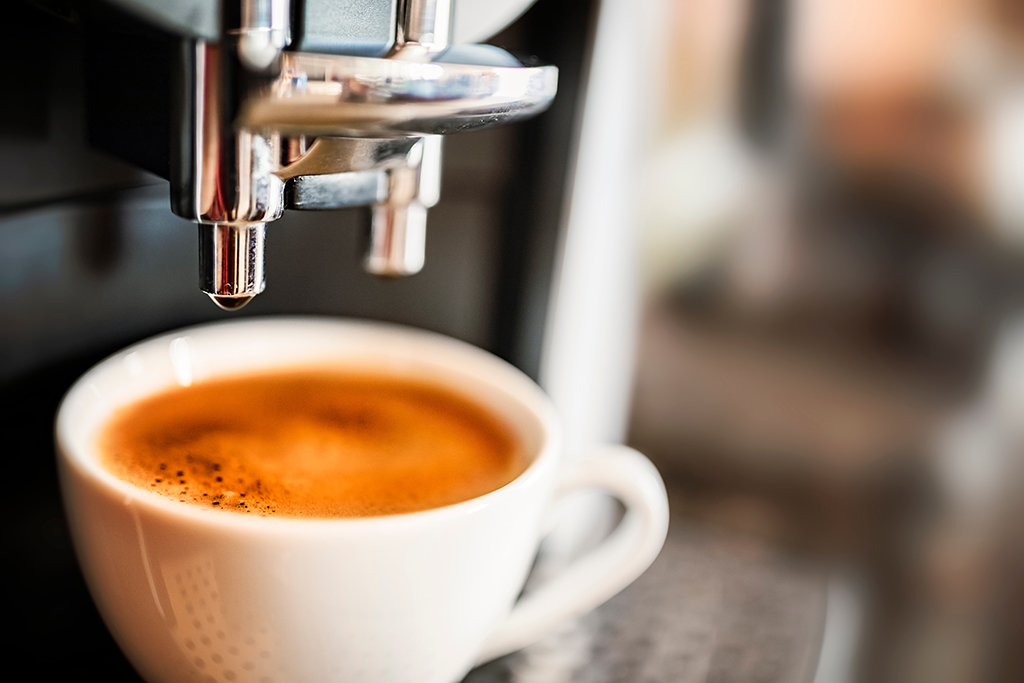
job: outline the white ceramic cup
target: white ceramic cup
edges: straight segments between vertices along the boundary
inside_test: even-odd
[[[111,633],[139,673],[150,683],[191,681],[452,683],[466,674],[473,665],[535,642],[560,622],[591,610],[630,583],[650,565],[663,544],[669,516],[664,486],[654,466],[640,454],[619,445],[602,448],[590,458],[561,466],[558,419],[546,395],[520,371],[484,351],[439,335],[381,324],[310,318],[268,318],[214,324],[182,330],[139,343],[103,361],[80,378],[66,396],[57,414],[56,435],[61,485],[76,552],[90,590]],[[509,423],[526,446],[532,462],[523,474],[501,489],[461,503],[410,514],[355,519],[300,519],[249,516],[170,500],[115,478],[98,464],[96,437],[115,409],[168,388],[220,376],[308,366],[353,368],[432,379],[482,403]],[[573,490],[602,488],[622,501],[627,511],[622,523],[602,545],[517,602],[553,502]]]

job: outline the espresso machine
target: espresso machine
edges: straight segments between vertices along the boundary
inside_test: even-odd
[[[24,625],[21,649],[44,657],[53,642],[63,643],[53,670],[77,671],[83,665],[129,681],[135,677],[101,626],[78,574],[64,528],[52,458],[52,417],[62,393],[87,367],[128,343],[178,327],[227,317],[274,314],[342,315],[413,325],[460,338],[505,358],[542,383],[563,414],[568,458],[583,455],[592,444],[623,439],[626,426],[636,316],[631,191],[640,120],[642,11],[616,0],[243,0],[17,0],[9,10],[16,31],[1,49],[13,68],[0,118],[0,408],[13,429],[11,457],[23,491],[7,502],[18,551],[36,559],[7,566],[4,584],[22,587],[11,606]],[[611,508],[584,502],[549,549],[571,552],[601,530]]]
[[[119,0],[18,0],[10,11],[19,29],[3,49],[16,64],[10,105],[0,115],[0,203],[9,236],[0,249],[7,275],[0,287],[0,316],[10,321],[0,343],[0,378],[13,377],[64,356],[98,350],[175,325],[209,320],[217,313],[199,307],[188,270],[200,269],[199,288],[224,309],[239,309],[270,285],[263,303],[246,313],[329,313],[382,319],[434,329],[490,349],[539,378],[559,314],[551,312],[563,281],[599,295],[631,291],[613,261],[626,260],[631,248],[602,240],[602,222],[628,233],[622,205],[634,173],[622,150],[635,141],[636,122],[628,117],[639,75],[628,27],[640,13],[608,1],[599,13],[593,0],[533,4],[525,0],[420,4],[397,2],[131,2]],[[174,215],[198,225],[199,249],[183,250],[185,226]],[[591,226],[577,248],[569,226],[582,220]],[[563,268],[578,253],[584,266]]]
[[[133,116],[139,86],[130,81],[134,74],[149,82],[153,73],[127,74],[93,114],[93,136],[102,148],[144,165],[151,146],[168,142],[167,165],[150,169],[169,179],[173,213],[199,224],[199,288],[224,310],[240,309],[265,288],[264,250],[267,224],[280,219],[285,209],[324,210],[367,205],[372,213],[363,265],[368,272],[381,277],[403,277],[420,272],[424,263],[427,209],[438,202],[443,135],[500,124],[532,115],[548,107],[556,91],[557,69],[552,66],[524,66],[498,47],[451,46],[455,15],[452,0],[357,2],[266,0],[244,0],[239,3],[117,3],[129,12],[163,28],[166,43],[150,50],[167,60],[165,89],[170,112],[167,130],[133,130],[141,139],[126,139],[120,121]],[[117,72],[124,50],[96,49],[97,69]]]

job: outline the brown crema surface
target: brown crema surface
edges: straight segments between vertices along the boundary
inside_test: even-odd
[[[413,512],[461,502],[498,489],[516,478],[527,466],[524,452],[510,428],[485,408],[441,386],[414,379],[311,370],[224,378],[173,389],[144,399],[119,410],[101,431],[98,444],[103,467],[118,478],[171,499],[204,507],[267,516],[314,518],[363,517]]]

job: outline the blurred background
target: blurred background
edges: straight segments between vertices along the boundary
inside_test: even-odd
[[[576,450],[595,440],[623,438],[651,457],[668,481],[673,519],[668,545],[648,574],[612,602],[538,646],[473,672],[476,681],[1024,681],[1024,5],[1019,0],[542,0],[489,42],[560,67],[560,91],[550,111],[526,123],[452,137],[447,141],[441,203],[432,210],[424,272],[399,282],[374,280],[357,266],[367,216],[358,210],[288,213],[268,229],[267,290],[237,315],[308,313],[373,318],[437,330],[494,351],[542,382],[563,409]],[[125,344],[175,327],[226,317],[196,287],[195,227],[169,212],[167,181],[113,153],[103,134],[111,116],[93,69],[105,47],[141,38],[101,3],[16,0],[10,9],[17,29],[2,48],[10,65],[0,117],[0,403],[9,483],[3,532],[21,560],[6,564],[2,591],[25,632],[23,650],[51,662],[55,672],[93,668],[112,678],[133,679],[90,604],[68,544],[53,471],[50,426],[59,396],[85,368]],[[609,377],[596,404],[577,398],[601,372]],[[151,119],[168,116],[154,95]]]
[[[682,490],[687,515],[717,527],[827,559],[828,607],[816,680],[915,681],[1024,681],[1024,605],[1021,592],[1021,429],[1024,424],[1021,312],[1024,202],[1024,5],[996,0],[733,0],[668,2],[671,40],[666,44],[658,113],[646,157],[641,260],[646,291],[630,437]]]

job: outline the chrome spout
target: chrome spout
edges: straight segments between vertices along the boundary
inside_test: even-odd
[[[199,259],[200,287],[221,309],[237,311],[265,289],[264,256],[266,223],[237,225],[216,224],[212,225],[199,224]]]

